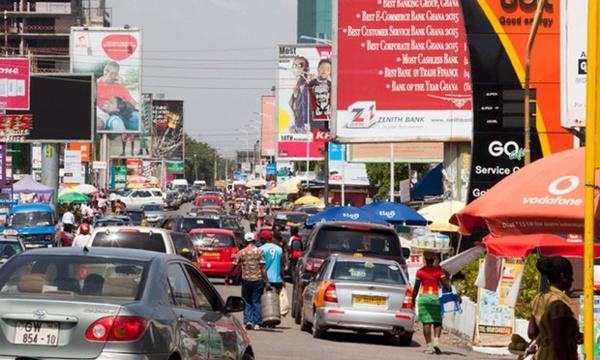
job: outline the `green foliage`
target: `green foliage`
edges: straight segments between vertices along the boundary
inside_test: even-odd
[[[523,277],[521,284],[520,291],[515,308],[515,318],[529,319],[531,315],[531,302],[539,290],[540,275],[535,266],[539,257],[536,253],[528,257],[525,267]],[[479,266],[479,258],[461,270],[465,280],[456,281],[455,285],[458,291],[467,296],[473,301],[477,302],[477,288],[474,284],[477,277]]]
[[[186,134],[185,137],[185,146],[186,156],[184,165],[185,173],[185,177],[190,184],[195,180],[201,179],[206,180],[208,184],[212,184],[212,180],[214,179],[214,168],[215,156],[217,160],[217,178],[221,178],[224,173],[225,164],[225,160],[219,157],[217,150],[208,144],[203,142],[199,142],[193,139]]]
[[[389,198],[390,180],[390,163],[367,163],[367,172],[370,184],[373,185],[380,185],[380,188],[378,192],[375,196],[376,199],[385,200]],[[394,164],[394,170],[395,182],[408,178],[408,164]]]

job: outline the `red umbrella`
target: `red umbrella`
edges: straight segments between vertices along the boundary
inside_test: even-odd
[[[530,234],[532,235],[510,236],[496,237],[489,235],[483,238],[483,242],[476,244],[486,248],[488,253],[495,256],[510,257],[526,257],[530,254],[538,247],[541,255],[548,256],[556,256],[583,257],[584,251],[583,243],[581,239],[568,240],[560,236],[549,234]],[[600,257],[600,244],[595,244],[595,257]]]
[[[561,152],[542,158],[515,172],[505,178],[463,209],[451,217],[450,222],[459,226],[459,233],[470,234],[475,226],[486,226],[494,236],[548,233],[583,234],[585,147]],[[600,233],[600,217],[596,211],[596,233]],[[506,168],[495,168],[496,171],[513,171]],[[599,179],[600,172],[596,170],[596,179]]]

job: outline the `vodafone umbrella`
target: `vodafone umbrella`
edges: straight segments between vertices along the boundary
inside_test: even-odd
[[[530,254],[537,248],[542,256],[558,256],[583,257],[584,252],[584,248],[582,240],[570,240],[556,235],[548,234],[532,234],[530,235],[494,237],[489,235],[484,238],[482,243],[477,244],[486,248],[488,253],[495,256],[510,257],[526,257]],[[600,244],[595,244],[595,257],[600,257]]]
[[[582,234],[584,213],[584,178],[585,148],[578,148],[557,153],[538,160],[506,177],[480,197],[452,216],[450,222],[459,226],[459,233],[470,234],[475,226],[487,226],[491,234],[498,236],[547,233]],[[600,231],[600,217],[596,211],[596,234]],[[600,172],[596,170],[596,179],[599,179]]]

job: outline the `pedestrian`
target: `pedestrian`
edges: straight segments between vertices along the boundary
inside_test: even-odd
[[[442,328],[442,322],[441,303],[439,295],[440,288],[440,284],[448,291],[453,291],[443,269],[435,264],[437,258],[437,254],[432,252],[424,252],[423,255],[426,265],[416,271],[412,303],[413,309],[416,300],[418,296],[418,316],[419,320],[423,325],[423,331],[427,346],[424,352],[427,354],[441,354],[439,344]],[[432,341],[432,325],[433,327],[434,336]]]
[[[75,221],[75,215],[74,217],[72,206],[71,208],[70,204],[67,210],[63,215],[62,217],[63,231],[68,234],[72,234]]]
[[[262,322],[261,307],[260,299],[265,289],[269,290],[272,289],[267,276],[265,268],[265,258],[262,250],[256,247],[256,238],[254,234],[249,232],[245,234],[244,238],[247,246],[238,252],[224,280],[228,286],[230,277],[234,269],[239,264],[242,276],[241,285],[241,293],[246,303],[243,315],[243,319],[246,329],[250,329],[259,330]]]
[[[90,227],[88,223],[84,222],[80,225],[79,230],[79,234],[75,236],[75,237],[72,242],[72,247],[81,247],[85,246],[91,235],[90,234]]]
[[[255,232],[256,230],[258,219],[258,215],[256,209],[253,209],[248,216],[248,220],[250,225],[250,230],[251,232]]]
[[[282,235],[282,230],[280,226],[276,224],[273,228],[272,233],[273,242],[281,247],[283,252],[284,266],[286,272],[289,268],[289,248],[288,244],[285,240]]]
[[[542,257],[536,262],[536,267],[540,273],[548,279],[549,287],[537,295],[532,302],[532,316],[529,322],[528,335],[531,339],[536,339],[538,349],[534,356],[534,359],[552,360],[556,359],[565,360],[577,360],[577,345],[583,342],[583,334],[579,332],[578,323],[570,306],[570,299],[569,295],[573,281],[573,269],[570,261],[560,255],[550,257]]]
[[[116,200],[115,203],[114,210],[117,215],[119,215],[123,208],[123,205],[121,201],[120,200]]]
[[[303,249],[302,238],[299,234],[299,228],[294,226],[290,230],[291,235],[290,240],[290,246],[291,250],[290,259],[290,271],[292,276],[292,280],[295,284],[296,280],[296,266],[299,258],[301,257]]]
[[[278,296],[284,286],[282,275],[284,269],[283,251],[281,247],[273,242],[271,236],[267,236],[263,238],[264,245],[260,246],[265,258],[265,268],[269,282],[276,292]]]

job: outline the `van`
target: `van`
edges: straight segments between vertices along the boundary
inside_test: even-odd
[[[48,204],[42,203],[31,203],[29,204],[14,205],[10,210],[5,230],[11,231],[22,238],[27,248],[38,247],[49,247],[62,245],[59,226],[54,207]]]
[[[186,179],[173,179],[169,184],[168,188],[172,190],[179,188],[187,189],[189,185]]]
[[[206,186],[206,181],[204,180],[196,180],[193,182],[193,186],[195,187],[199,187],[202,188]]]

